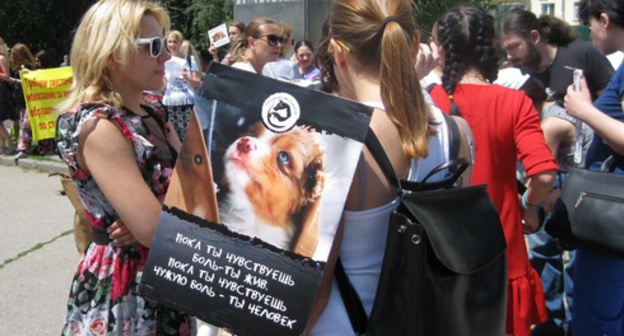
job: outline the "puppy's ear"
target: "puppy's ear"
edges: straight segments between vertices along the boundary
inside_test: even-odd
[[[305,180],[304,181],[303,190],[307,201],[312,202],[316,199],[321,196],[324,186],[325,181],[323,155],[322,153],[317,153],[313,159],[309,162],[304,171]]]
[[[292,251],[306,257],[312,257],[318,244],[318,239],[320,232],[320,207],[325,181],[323,154],[318,147],[318,152],[308,164],[304,172],[305,179],[303,187],[306,198],[306,204],[303,209],[301,215],[301,223],[298,228],[296,236],[293,242]]]
[[[247,132],[247,135],[255,137],[259,137],[261,136],[265,133],[266,129],[262,122],[257,122],[250,126]]]

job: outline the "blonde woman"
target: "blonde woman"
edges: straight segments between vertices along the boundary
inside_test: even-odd
[[[166,61],[170,59],[163,35],[169,28],[170,20],[165,9],[148,0],[100,0],[87,11],[76,31],[72,47],[71,56],[74,79],[70,96],[59,108],[62,114],[58,121],[57,144],[61,158],[67,164],[94,233],[94,240],[83,255],[72,282],[62,335],[194,335],[194,323],[184,314],[164,307],[142,297],[137,289],[161,211],[161,202],[167,190],[180,144],[162,106],[150,104],[142,98],[144,90],[159,90],[162,86]],[[114,243],[110,235],[117,235]]]
[[[186,58],[181,49],[184,38],[181,32],[174,30],[167,34],[167,45],[171,54],[171,59],[166,62],[165,67],[166,89],[163,98],[163,103],[167,108],[170,120],[173,124],[180,139],[185,139],[186,128],[190,120],[193,110],[195,94],[193,88],[193,84],[198,85],[201,81],[200,69],[196,59],[192,57]]]

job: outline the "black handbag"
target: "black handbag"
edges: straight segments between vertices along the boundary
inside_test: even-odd
[[[618,155],[607,158],[604,162],[600,171],[591,171],[583,169],[573,168],[568,179],[563,186],[561,194],[554,206],[550,216],[545,223],[546,232],[557,239],[562,247],[566,249],[581,248],[593,252],[624,258],[624,241],[621,236],[624,231],[624,174],[616,174],[612,173],[623,158]]]
[[[369,131],[366,144],[385,174],[400,191],[400,206],[391,214],[386,248],[380,279],[371,315],[367,317],[357,293],[351,284],[339,259],[334,273],[354,331],[358,334],[373,335],[474,335],[484,336],[505,334],[507,290],[506,244],[502,227],[497,211],[488,194],[484,185],[457,188],[453,187],[455,181],[469,164],[464,158],[455,158],[433,170],[422,182],[401,181],[397,178],[387,157],[373,132]],[[444,169],[451,171],[450,176],[439,182],[426,183],[427,178]]]

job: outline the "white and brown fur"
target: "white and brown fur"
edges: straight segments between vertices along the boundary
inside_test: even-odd
[[[225,168],[224,179],[228,192],[221,208],[221,221],[232,230],[242,234],[258,238],[284,250],[288,250],[307,257],[312,257],[316,249],[320,229],[319,216],[320,203],[325,184],[324,165],[325,154],[320,139],[319,133],[307,127],[296,126],[290,131],[278,134],[268,131],[260,122],[251,127],[250,135],[239,138],[230,145],[224,157]]]

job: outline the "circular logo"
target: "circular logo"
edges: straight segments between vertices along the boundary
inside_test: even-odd
[[[283,133],[293,128],[300,117],[300,107],[296,99],[288,93],[281,92],[270,95],[264,102],[262,106],[262,120],[265,126],[268,129],[276,133]]]

